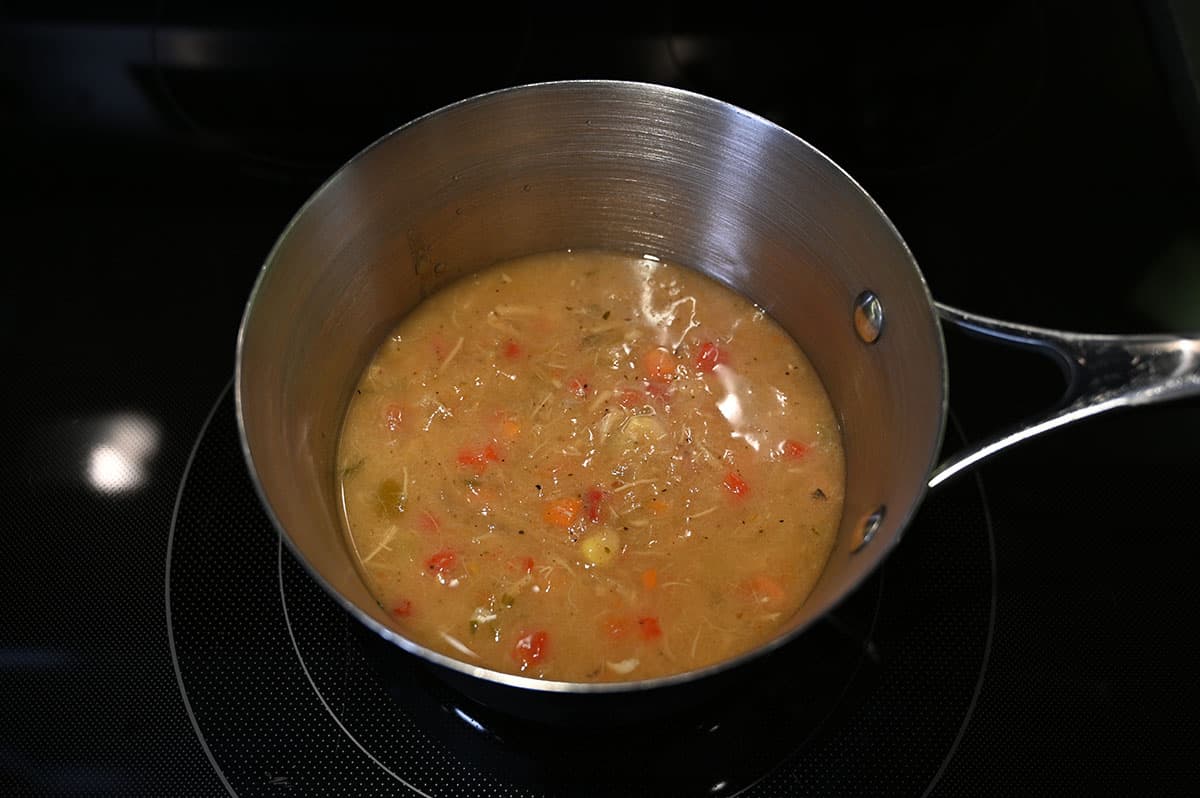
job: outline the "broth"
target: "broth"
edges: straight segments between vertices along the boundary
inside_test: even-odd
[[[797,344],[766,314],[736,293],[694,270],[649,259],[601,252],[556,252],[510,261],[461,279],[422,302],[397,325],[366,367],[348,408],[338,448],[339,480],[349,537],[371,591],[407,637],[456,659],[497,670],[562,681],[640,680],[692,670],[745,652],[774,636],[803,603],[823,569],[836,538],[844,487],[844,459],[834,411],[818,376]]]

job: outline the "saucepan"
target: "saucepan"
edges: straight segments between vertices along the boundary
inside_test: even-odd
[[[840,166],[788,130],[720,100],[665,86],[613,81],[568,81],[516,87],[467,99],[408,123],[369,146],[332,176],[295,215],[270,252],[248,300],[237,344],[236,410],[245,458],[265,509],[290,549],[317,582],[357,620],[386,640],[399,656],[419,659],[472,699],[526,717],[556,721],[621,715],[682,705],[735,683],[735,677],[792,640],[857,587],[895,547],[929,489],[1014,443],[1108,410],[1200,394],[1200,339],[1163,336],[1123,337],[1060,332],[986,318],[934,302],[912,253],[880,207]],[[844,516],[828,565],[808,600],[773,639],[742,657],[667,678],[604,684],[547,681],[489,670],[448,658],[405,637],[376,603],[358,571],[342,526],[335,491],[335,452],[340,422],[362,368],[397,319],[445,283],[507,258],[570,248],[646,254],[701,270],[755,302],[781,324],[810,356],[837,410],[846,457]],[[938,463],[947,414],[947,362],[941,327],[946,324],[1049,353],[1062,364],[1068,385],[1060,407]]]

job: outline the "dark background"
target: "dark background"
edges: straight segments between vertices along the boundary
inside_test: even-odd
[[[0,174],[4,177],[1,333],[8,346],[0,469],[5,485],[0,558],[0,786],[34,794],[221,794],[184,713],[169,662],[162,605],[167,532],[184,467],[203,420],[232,374],[235,331],[252,281],[274,239],[305,198],[348,157],[379,136],[423,113],[478,92],[541,80],[593,77],[653,80],[709,94],[770,118],[822,149],[863,184],[902,231],[938,300],[973,311],[1040,325],[1099,332],[1200,331],[1200,11],[1186,2],[1057,3],[1032,1],[935,10],[868,2],[770,11],[738,3],[700,14],[692,4],[652,3],[591,8],[579,19],[566,4],[403,10],[386,19],[342,5],[317,12],[226,3],[0,5]],[[1200,788],[1200,648],[1196,641],[1198,527],[1195,514],[1200,405],[1190,400],[1092,421],[1007,454],[980,469],[996,534],[996,620],[990,665],[970,724],[939,785],[948,793],[1046,792],[1187,794]],[[970,440],[1043,406],[1060,390],[1054,366],[950,335],[952,405]],[[122,488],[100,489],[91,476],[98,439],[132,417],[139,469]]]

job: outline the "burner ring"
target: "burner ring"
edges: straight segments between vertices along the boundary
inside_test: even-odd
[[[539,794],[557,789],[592,794],[631,794],[651,788],[672,793],[773,794],[781,791],[847,789],[849,778],[867,791],[929,793],[945,773],[971,721],[987,671],[996,614],[995,543],[979,478],[952,483],[927,500],[905,539],[878,574],[808,633],[772,656],[757,694],[738,693],[738,712],[717,701],[669,724],[693,757],[668,748],[661,760],[700,763],[685,774],[660,764],[583,773],[578,752],[554,733],[472,706],[424,668],[348,617],[289,554],[266,516],[244,470],[229,388],[225,386],[200,430],[179,487],[167,550],[165,592],[168,638],[180,694],[199,743],[230,795],[269,787],[341,792],[394,790],[398,781],[415,794]],[[410,663],[405,669],[382,670],[372,646],[379,646]],[[650,744],[667,735],[657,726],[639,732]],[[797,692],[796,680],[810,684],[809,692]]]

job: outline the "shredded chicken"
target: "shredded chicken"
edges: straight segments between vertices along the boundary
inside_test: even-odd
[[[460,336],[455,345],[447,356],[439,366],[438,369],[438,374],[442,373],[449,364],[459,353],[463,346],[465,339],[464,337]]]

